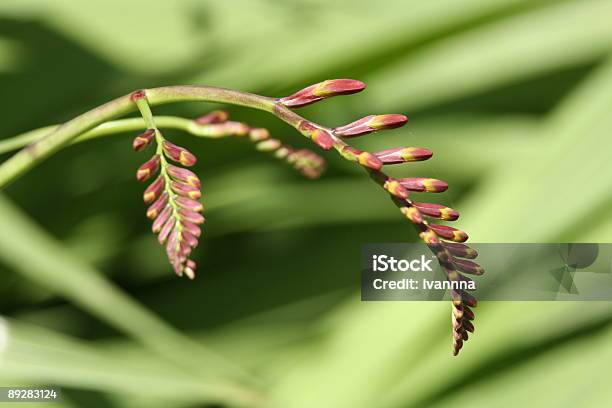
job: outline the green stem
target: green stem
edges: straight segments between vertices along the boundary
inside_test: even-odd
[[[0,188],[2,188],[57,151],[80,135],[103,123],[137,110],[131,94],[116,99],[89,111],[73,119],[54,129],[46,136],[18,152],[0,166]],[[278,104],[272,98],[220,88],[201,86],[172,86],[146,90],[148,102],[152,106],[178,102],[191,101],[214,102],[249,107],[272,113],[289,110]],[[300,123],[282,119],[295,127]]]
[[[108,136],[125,132],[129,132],[138,131],[146,127],[144,120],[139,117],[109,121],[99,125],[92,129],[78,136],[72,140],[71,145],[85,141]],[[163,129],[175,129],[184,131],[198,137],[209,138],[217,138],[229,136],[232,134],[224,134],[214,131],[215,127],[210,125],[200,125],[196,121],[186,118],[171,116],[155,116],[155,122],[158,128]],[[21,148],[46,136],[57,129],[62,125],[50,125],[23,133],[14,137],[0,140],[0,155],[5,153]]]

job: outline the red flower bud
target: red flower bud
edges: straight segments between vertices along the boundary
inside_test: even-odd
[[[188,185],[183,183],[173,181],[171,184],[171,189],[177,194],[183,196],[188,197],[192,199],[197,200],[201,197],[201,193],[199,189],[193,186]]]
[[[159,168],[160,160],[160,156],[156,154],[149,160],[141,165],[137,171],[136,176],[137,180],[142,182],[148,179],[155,173],[156,173]]]
[[[162,228],[165,224],[171,217],[173,210],[171,206],[167,205],[156,218],[152,225],[152,232],[156,234],[160,232]]]
[[[421,213],[414,207],[401,207],[400,211],[405,215],[407,219],[409,219],[412,223],[416,224],[420,224],[424,221],[423,220]]]
[[[332,148],[334,144],[333,138],[331,136],[328,132],[321,129],[317,129],[312,132],[310,136],[313,141],[320,147],[325,150],[328,150]]]
[[[158,240],[161,245],[163,245],[174,228],[176,224],[176,220],[172,217],[171,217],[166,220],[166,221],[160,231],[158,236]]]
[[[162,145],[164,152],[169,158],[186,166],[193,166],[197,160],[195,156],[191,152],[184,148],[167,141],[164,141]]]
[[[437,235],[436,234],[433,230],[429,229],[426,230],[419,233],[419,237],[428,245],[438,245],[440,242]]]
[[[151,219],[155,219],[166,205],[168,201],[168,194],[164,192],[160,196],[148,209],[146,215],[147,217]]]
[[[423,161],[428,159],[434,154],[429,150],[424,148],[406,147],[399,147],[395,148],[389,149],[374,153],[374,155],[380,159],[384,164],[395,164],[414,161]]]
[[[468,260],[462,259],[453,259],[453,263],[459,271],[470,274],[477,275],[482,275],[484,272],[484,268],[478,264],[474,262]]]
[[[443,245],[453,256],[463,258],[470,259],[474,259],[478,256],[478,252],[472,248],[467,245],[458,243],[451,243],[445,242]]]
[[[403,187],[398,179],[388,178],[382,186],[391,194],[397,197],[405,199],[409,197],[409,192],[404,186]]]
[[[228,112],[220,110],[215,110],[205,115],[195,119],[195,122],[200,125],[215,124],[226,122],[229,118]]]
[[[133,150],[135,151],[139,151],[145,149],[150,143],[153,139],[155,135],[155,130],[153,129],[147,129],[146,131],[136,137],[133,141]]]
[[[201,230],[199,226],[193,223],[185,221],[184,223],[183,221],[183,229],[188,232],[192,235],[196,237],[200,237],[201,233]]]
[[[143,195],[143,199],[146,204],[149,204],[156,200],[161,194],[163,190],[164,186],[164,179],[160,176],[148,186]]]
[[[296,108],[304,106],[332,96],[356,93],[366,88],[366,85],[362,82],[350,79],[336,79],[334,80],[328,80],[312,85],[286,97],[278,99],[279,102],[285,106]]]
[[[359,164],[360,164],[365,167],[375,170],[380,170],[381,167],[382,169],[383,162],[378,158],[374,155],[368,152],[363,152],[359,154],[358,159]]]
[[[458,219],[459,213],[455,210],[451,208],[438,204],[428,203],[414,202],[413,204],[424,214],[431,217],[452,221]]]
[[[402,186],[403,186],[409,190],[419,192],[437,192],[435,193],[446,191],[449,185],[445,182],[440,180],[429,178],[404,178],[399,180]]]
[[[179,213],[183,220],[196,224],[200,224],[204,223],[205,220],[203,216],[197,212],[186,209],[182,208],[184,209],[179,210]]]
[[[174,179],[178,181],[183,182],[191,186],[199,188],[202,186],[200,180],[196,174],[189,170],[172,165],[167,165],[166,169],[169,175]]]
[[[452,227],[441,225],[433,224],[429,224],[430,228],[440,237],[451,241],[458,242],[464,242],[468,239],[468,235],[465,232]]]
[[[202,212],[204,208],[202,203],[199,202],[186,197],[177,197],[176,199],[176,203],[183,208],[197,212]]]
[[[344,137],[353,137],[368,134],[380,130],[396,128],[404,125],[408,120],[406,116],[398,114],[387,114],[383,115],[370,115],[344,126],[333,129],[334,134]]]
[[[182,236],[183,239],[189,248],[194,248],[198,245],[198,241],[196,237],[188,232],[184,230],[183,229]]]

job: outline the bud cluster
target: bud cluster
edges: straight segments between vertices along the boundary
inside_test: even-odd
[[[402,127],[407,121],[406,116],[399,114],[384,114],[380,115],[369,115],[345,125],[329,129],[303,119],[294,126],[304,135],[326,151],[334,147],[344,159],[357,163],[367,170],[372,178],[387,191],[406,218],[413,224],[419,233],[419,237],[427,244],[438,259],[449,280],[471,280],[462,274],[480,275],[485,272],[482,267],[469,259],[475,259],[477,252],[462,243],[469,239],[466,233],[453,227],[430,222],[429,220],[453,221],[458,219],[459,213],[453,209],[443,205],[434,203],[412,201],[410,197],[412,193],[440,193],[447,190],[448,184],[444,181],[432,178],[416,177],[398,179],[387,176],[382,170],[384,166],[412,162],[428,160],[433,154],[431,150],[421,147],[395,147],[372,153],[355,148],[346,143],[348,139],[380,131]],[[325,81],[305,88],[287,97],[277,99],[278,103],[291,108],[304,106],[332,96],[354,93],[364,89],[366,85],[356,80],[341,79]],[[474,327],[471,321],[475,317],[470,308],[476,306],[476,301],[473,296],[463,290],[452,293],[453,303],[453,323],[454,355],[458,353],[468,336],[467,332],[473,332]]]
[[[255,144],[256,150],[269,153],[276,158],[284,161],[289,164],[299,172],[309,178],[318,178],[325,169],[325,160],[317,154],[307,149],[296,149],[284,143],[278,139],[272,138],[269,131],[264,128],[252,128],[245,123],[230,121],[228,112],[223,111],[215,111],[194,120],[199,125],[206,125],[206,129],[201,129],[200,132],[205,132],[206,136],[215,138],[227,136],[246,137]]]
[[[477,252],[463,243],[469,238],[465,232],[437,222],[458,220],[459,213],[453,209],[441,204],[413,200],[411,195],[425,193],[440,193],[447,190],[448,184],[441,180],[425,177],[393,178],[382,172],[385,166],[429,160],[434,153],[425,147],[400,146],[373,152],[358,149],[346,143],[353,138],[400,127],[407,123],[407,117],[400,114],[373,114],[336,128],[328,128],[305,119],[291,110],[335,96],[356,93],[365,89],[365,83],[350,79],[334,79],[311,85],[291,95],[275,99],[266,98],[258,108],[267,110],[291,125],[323,150],[335,149],[341,157],[362,167],[390,196],[401,212],[414,226],[419,236],[435,255],[449,281],[472,281],[468,275],[478,276],[484,273],[483,268],[472,260],[477,257]],[[177,274],[194,278],[195,263],[189,259],[201,233],[199,225],[203,223],[200,180],[192,171],[167,162],[171,161],[186,167],[194,166],[197,159],[191,152],[164,139],[154,123],[144,92],[136,92],[133,99],[138,106],[149,128],[134,140],[133,146],[136,151],[144,150],[154,139],[158,145],[155,154],[138,168],[136,177],[141,182],[157,176],[144,191],[144,202],[150,205],[146,215],[153,220],[153,232],[157,234],[160,243],[165,245],[169,260]],[[318,155],[306,149],[295,149],[270,136],[265,128],[252,128],[246,124],[229,120],[229,115],[223,111],[215,111],[189,122],[188,131],[196,135],[215,138],[234,136],[247,138],[255,144],[257,150],[270,153],[275,157],[285,161],[309,178],[319,177],[325,166],[325,161]],[[472,322],[474,315],[471,309],[478,304],[473,296],[465,291],[460,290],[451,292],[454,355],[458,353],[474,328]]]
[[[157,176],[144,191],[143,200],[149,206],[145,215],[152,220],[152,232],[158,236],[159,243],[165,246],[168,259],[176,274],[180,276],[185,275],[191,279],[195,278],[196,263],[189,258],[193,249],[198,245],[198,240],[201,234],[200,224],[204,223],[204,218],[201,214],[204,208],[199,200],[201,196],[201,182],[197,175],[189,170],[169,163],[168,160],[187,166],[193,166],[197,160],[193,153],[164,139],[159,129],[147,129],[144,133],[134,138],[133,147],[136,151],[144,150],[155,139],[158,144],[157,149],[154,155],[140,166],[136,173],[137,180],[143,182]]]

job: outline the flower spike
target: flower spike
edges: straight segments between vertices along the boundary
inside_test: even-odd
[[[158,170],[160,174],[146,189],[143,197],[146,204],[150,204],[146,214],[153,221],[151,229],[153,233],[158,234],[158,242],[165,246],[168,259],[176,274],[180,276],[184,275],[191,279],[195,278],[196,263],[190,257],[192,251],[197,245],[201,231],[196,225],[204,222],[204,218],[200,213],[203,209],[203,205],[198,201],[201,196],[201,182],[198,176],[191,171],[168,163],[168,159],[186,166],[193,166],[197,160],[194,154],[184,148],[167,141],[156,126],[145,94],[133,99],[137,105],[153,137],[148,143],[152,142],[154,137],[157,147],[156,154],[139,168],[137,175],[138,180],[145,180]],[[217,123],[228,118],[217,112],[214,112],[200,121],[208,123]]]
[[[411,194],[421,192],[442,192],[447,190],[449,184],[438,179],[423,177],[393,178],[381,171],[385,165],[397,164],[428,160],[433,154],[430,149],[419,147],[395,147],[376,152],[360,150],[346,143],[350,138],[403,126],[408,118],[400,114],[369,115],[343,126],[328,128],[305,119],[288,109],[302,107],[329,97],[359,92],[366,87],[361,81],[340,79],[325,81],[305,88],[287,97],[276,99],[271,112],[291,125],[323,150],[335,149],[344,159],[359,165],[387,192],[406,219],[414,226],[420,238],[435,255],[448,280],[470,282],[473,276],[483,275],[484,269],[473,260],[479,254],[464,243],[469,238],[465,232],[449,226],[430,223],[430,218],[453,222],[459,218],[458,211],[441,204],[411,201]],[[196,163],[196,157],[189,151],[166,140],[154,124],[152,115],[146,101],[146,92],[142,90],[138,97],[131,98],[140,109],[148,129],[134,141],[135,150],[142,150],[155,139],[158,147],[155,155],[138,169],[137,178],[143,182],[159,172],[158,176],[145,191],[144,198],[149,207],[146,215],[153,220],[152,231],[157,234],[159,243],[165,246],[169,261],[177,274],[195,278],[196,264],[189,258],[202,233],[201,226],[205,221],[202,212],[204,207],[199,200],[201,196],[201,181],[194,172],[167,162],[171,160],[184,166],[191,166]],[[245,137],[253,143],[258,151],[266,152],[290,164],[306,176],[312,178],[318,177],[326,166],[322,157],[306,149],[297,150],[272,137],[265,128],[252,128],[244,123],[229,121],[229,115],[223,111],[215,111],[192,121],[188,131],[199,136],[217,138],[226,136]],[[477,305],[476,299],[467,291],[451,291],[452,304],[451,317],[453,340],[453,354],[457,354],[474,331],[472,307]]]

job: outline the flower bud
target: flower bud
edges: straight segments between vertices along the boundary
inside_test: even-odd
[[[165,243],[169,235],[172,231],[176,225],[176,220],[172,217],[171,217],[167,219],[167,220],[164,224],[159,233],[158,238],[159,243],[162,245]]]
[[[194,200],[197,200],[201,198],[201,194],[200,190],[196,187],[192,186],[182,183],[173,181],[171,184],[171,189],[177,194],[183,196],[188,197]]]
[[[391,194],[397,197],[404,199],[408,198],[410,192],[403,186],[401,184],[398,179],[389,178],[384,182],[383,187]]]
[[[143,199],[146,204],[149,204],[156,200],[160,196],[163,191],[164,185],[164,179],[160,176],[148,186],[143,195]]]
[[[381,169],[383,164],[380,159],[371,153],[367,152],[361,152],[358,157],[358,161],[362,166],[375,170],[379,170]]]
[[[199,188],[202,186],[200,180],[196,174],[189,170],[172,165],[167,165],[166,169],[168,173],[172,178],[176,180],[187,184],[194,187]]]
[[[195,279],[195,273],[197,266],[195,262],[191,260],[187,260],[186,264],[183,270],[184,274],[191,280]]]
[[[256,149],[259,151],[269,152],[278,149],[282,144],[281,140],[275,139],[268,139],[260,142],[256,144]]]
[[[229,118],[229,113],[225,111],[221,110],[216,110],[196,119],[195,118],[195,122],[200,125],[216,124],[226,122]]]
[[[155,220],[152,225],[152,232],[156,234],[160,232],[162,228],[165,224],[171,217],[173,210],[171,206],[170,205],[166,205],[159,215]]]
[[[279,147],[274,153],[274,157],[280,159],[284,159],[286,158],[292,153],[292,149],[288,147],[284,146]]]
[[[414,202],[413,204],[425,215],[432,217],[437,218],[444,220],[452,221],[458,219],[459,213],[455,210],[451,208],[441,205],[432,203],[428,203]]]
[[[250,129],[249,134],[249,139],[254,142],[257,142],[269,139],[270,135],[269,131],[267,129],[263,128],[253,128],[255,129]]]
[[[195,156],[191,152],[184,148],[167,141],[163,141],[162,145],[164,152],[169,158],[186,166],[193,166],[197,160]]]
[[[185,221],[182,225],[183,225],[183,229],[188,232],[192,235],[196,237],[200,237],[201,235],[201,230],[199,226],[193,223]]]
[[[159,168],[160,160],[160,156],[156,154],[150,159],[146,162],[141,165],[137,171],[136,176],[137,180],[142,182],[148,179],[155,173],[156,173]]]
[[[321,129],[317,129],[312,132],[310,136],[311,140],[324,150],[328,150],[332,148],[334,144],[333,138],[331,136],[328,132]]]
[[[402,186],[409,190],[419,192],[435,192],[437,193],[445,191],[448,187],[448,184],[445,182],[440,180],[429,178],[404,178],[399,180]]]
[[[473,311],[466,305],[463,305],[463,315],[465,319],[470,320],[474,320],[475,316]]]
[[[429,224],[430,228],[440,237],[451,241],[458,242],[463,242],[467,240],[469,236],[465,232],[452,227],[441,225],[433,224]]]
[[[474,307],[477,306],[477,302],[475,298],[470,294],[463,290],[458,290],[450,289],[450,293],[453,303],[457,303],[461,304],[462,303],[470,307]]]
[[[405,215],[407,219],[409,219],[412,223],[417,224],[421,224],[423,221],[422,215],[420,213],[415,207],[410,207],[404,206],[406,207],[401,207],[400,211]]]
[[[428,245],[438,245],[440,242],[435,232],[431,229],[426,230],[419,233],[419,237]]]
[[[180,206],[189,210],[197,212],[202,212],[204,208],[202,203],[199,202],[186,197],[177,197],[175,201]]]
[[[384,164],[395,164],[416,161],[423,161],[428,159],[434,154],[429,150],[424,148],[410,147],[399,147],[395,148],[389,149],[374,153],[374,155],[380,159]]]
[[[478,252],[472,248],[467,245],[459,243],[452,243],[446,242],[442,244],[453,256],[463,258],[470,259],[474,259],[478,256]]]
[[[179,213],[183,220],[196,224],[201,224],[205,221],[204,217],[200,214],[196,212],[186,209],[182,208],[184,209],[179,210]]]
[[[484,268],[480,265],[472,261],[467,260],[463,259],[453,259],[453,263],[458,270],[465,273],[469,274],[478,275],[482,275],[484,272]]]
[[[165,192],[160,195],[160,196],[148,209],[146,215],[147,217],[151,219],[155,219],[160,213],[164,208],[168,202],[168,194]]]
[[[133,150],[136,151],[140,151],[146,148],[150,143],[153,139],[155,135],[155,130],[153,129],[147,129],[146,131],[136,137],[133,141]]]
[[[288,107],[299,108],[326,98],[334,96],[355,93],[365,89],[366,85],[362,82],[350,79],[335,79],[333,80],[328,80],[312,85],[286,97],[278,99],[278,102]]]
[[[349,124],[333,129],[334,134],[344,137],[353,137],[368,134],[380,130],[396,128],[404,125],[408,120],[406,116],[398,114],[387,114],[383,115],[370,115]]]
[[[198,241],[196,237],[188,232],[184,230],[183,230],[182,234],[182,238],[189,248],[194,248],[198,245]]]

